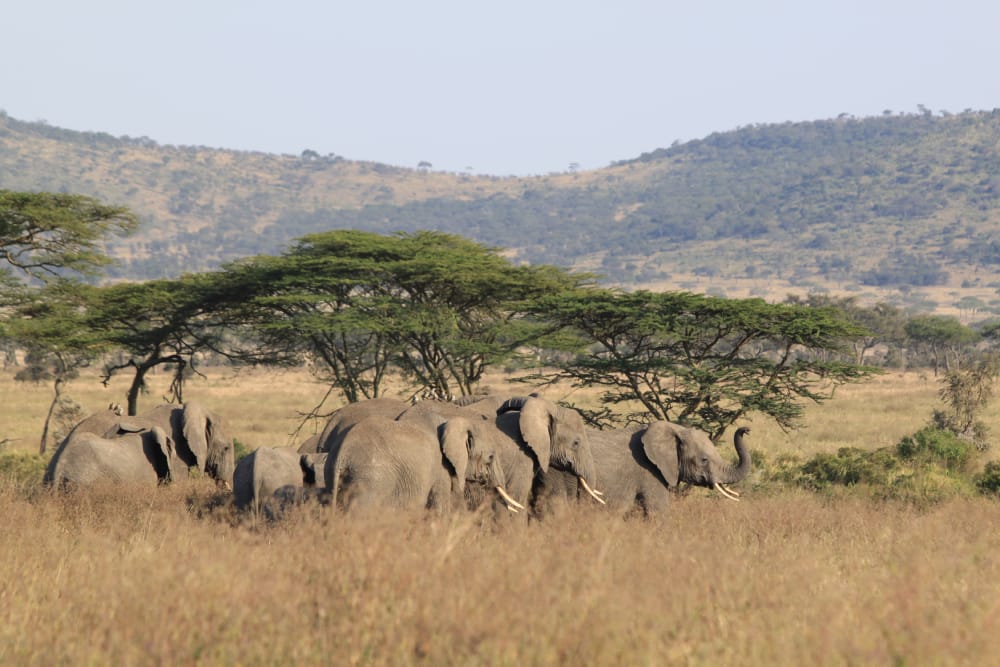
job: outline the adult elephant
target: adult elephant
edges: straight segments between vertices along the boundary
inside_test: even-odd
[[[510,398],[496,409],[496,428],[517,448],[503,447],[503,464],[510,483],[509,490],[514,499],[532,501],[533,488],[543,483],[546,476],[557,471],[572,480],[594,499],[603,504],[602,493],[592,486],[598,475],[588,435],[582,417],[575,411],[538,396]],[[516,456],[515,451],[528,454],[527,461],[525,456]]]
[[[510,479],[508,474],[515,466],[504,465],[505,461],[520,458],[525,465],[530,465],[530,457],[518,448],[515,442],[497,429],[494,422],[496,407],[492,407],[487,414],[482,411],[483,405],[479,404],[472,408],[460,403],[434,400],[423,400],[409,408],[397,417],[398,421],[414,425],[436,435],[444,452],[448,451],[450,439],[464,438],[470,458],[474,461],[476,457],[490,461],[488,466],[474,462],[469,468],[489,472],[485,475],[472,475],[466,480],[472,482],[461,490],[474,499],[470,504],[473,508],[479,505],[488,494],[495,490],[498,508],[503,508],[515,514],[526,508],[527,497],[515,498],[507,489]]]
[[[680,482],[716,489],[724,497],[736,500],[736,493],[725,486],[744,480],[751,470],[752,462],[744,440],[749,428],[740,426],[734,434],[734,445],[738,458],[737,466],[726,462],[707,434],[699,430],[664,421],[658,421],[638,428],[606,431],[589,429],[589,437],[601,487],[610,510],[626,515],[637,511],[647,516],[667,510],[670,489],[675,489]],[[546,508],[558,506],[560,499],[577,497],[575,481],[564,475],[547,478],[543,495]]]
[[[342,437],[335,451],[331,451],[327,459],[325,472],[327,485],[336,507],[353,512],[368,512],[379,509],[431,509],[447,511],[460,504],[467,480],[494,485],[504,494],[505,479],[494,452],[487,450],[484,441],[470,436],[471,424],[459,417],[442,424],[435,430],[422,420],[398,420],[380,416],[369,416],[352,425]]]
[[[120,422],[130,430],[158,427],[164,430],[174,441],[178,458],[182,461],[185,470],[193,468],[205,473],[222,485],[229,487],[234,474],[235,458],[233,442],[222,419],[216,414],[210,411],[200,401],[189,401],[182,405],[163,404],[135,417],[130,417]]]
[[[241,459],[237,464],[233,476],[233,496],[235,508],[242,510],[250,509],[255,513],[259,512],[261,505],[278,489],[285,486],[308,487],[324,486],[323,471],[326,454],[302,454],[289,447],[260,447]]]
[[[156,427],[132,431],[124,430],[118,425],[114,425],[106,434],[99,435],[86,431],[79,431],[67,438],[48,465],[43,480],[60,488],[89,486],[103,481],[154,484],[169,482],[183,465],[177,454],[174,442],[162,428]]]
[[[401,421],[414,414],[440,414],[446,419],[461,416],[485,422],[504,476],[509,499],[492,497],[494,508],[498,515],[511,507],[510,499],[517,503],[516,507],[533,505],[536,489],[541,488],[540,481],[551,471],[561,471],[576,484],[583,486],[598,502],[603,502],[598,492],[594,491],[590,483],[597,475],[582,418],[576,411],[562,407],[549,400],[536,395],[517,397],[490,395],[472,400],[464,400],[457,404],[432,401],[420,401],[400,417]],[[466,495],[469,506],[475,508],[490,500],[489,490],[481,485],[469,484]]]
[[[379,417],[393,420],[410,407],[410,404],[402,400],[390,397],[378,397],[345,405],[334,412],[315,444],[315,452],[335,453],[344,435],[358,422],[369,417]]]

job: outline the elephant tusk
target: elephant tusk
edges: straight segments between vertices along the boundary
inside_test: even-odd
[[[510,510],[516,513],[518,509],[525,510],[524,506],[512,498],[501,485],[497,485],[495,488]]]
[[[730,488],[726,485],[720,483],[720,486],[726,491],[733,496],[734,496],[738,498],[742,495],[739,492],[734,490]]]
[[[726,498],[734,501],[739,502],[739,498],[731,494],[724,489],[720,483],[716,482],[713,486],[716,490]]]
[[[578,478],[585,491],[586,491],[596,500],[600,503],[606,505],[606,501],[600,497],[603,493],[596,491],[590,487],[585,478],[581,476]]]

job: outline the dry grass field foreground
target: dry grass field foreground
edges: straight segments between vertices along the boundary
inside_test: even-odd
[[[66,495],[0,478],[0,665],[100,664],[573,665],[727,664],[732,665],[982,665],[1000,656],[1000,503],[984,497],[958,498],[927,508],[851,495],[820,495],[798,490],[767,494],[742,486],[743,502],[733,503],[709,494],[688,494],[675,502],[669,515],[648,520],[617,520],[588,504],[556,519],[524,525],[498,525],[477,514],[387,516],[368,522],[309,507],[278,524],[256,523],[234,514],[227,498],[204,479],[186,480],[152,491],[107,487]],[[886,375],[868,384],[843,388],[832,402],[809,409],[806,429],[786,436],[763,422],[753,423],[752,446],[769,456],[786,451],[806,455],[845,446],[884,447],[923,426],[936,402],[934,382],[916,375]],[[296,410],[309,409],[324,391],[301,374],[212,372],[191,384],[188,398],[200,398],[231,420],[234,435],[250,446],[286,443]],[[3,374],[0,437],[17,438],[13,446],[35,449],[49,389],[15,384]],[[71,384],[73,394],[92,410],[120,397],[85,378]],[[985,418],[1000,432],[995,404]]]

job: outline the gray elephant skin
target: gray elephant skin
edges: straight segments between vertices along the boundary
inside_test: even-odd
[[[368,417],[378,417],[393,420],[409,408],[410,404],[399,399],[388,397],[379,397],[372,399],[347,404],[334,412],[315,444],[315,452],[334,453],[344,435],[358,422]]]
[[[727,498],[735,499],[736,493],[725,486],[744,480],[751,470],[751,458],[745,444],[745,436],[750,430],[746,427],[739,427],[734,434],[734,444],[738,457],[738,465],[727,464],[707,434],[702,431],[659,420],[639,428],[603,431],[588,428],[589,438],[598,473],[598,481],[609,509],[624,516],[637,513],[647,516],[665,512],[668,506],[670,491],[683,482],[693,485],[714,488]],[[548,511],[557,510],[565,499],[582,498],[575,480],[567,475],[557,473],[546,478],[544,488],[538,493],[543,499],[540,504]]]
[[[562,471],[577,483],[593,490],[588,482],[597,476],[583,421],[578,413],[539,396],[513,397],[491,395],[454,403],[427,401],[419,402],[400,416],[400,420],[415,418],[419,415],[439,415],[446,420],[461,416],[475,422],[482,432],[482,437],[494,449],[502,471],[507,497],[490,493],[491,489],[481,484],[470,484],[467,488],[466,499],[469,507],[474,509],[490,501],[497,516],[533,504],[536,480],[548,474],[550,469]]]
[[[458,417],[442,423],[435,419],[398,420],[374,414],[353,423],[331,447],[326,463],[326,482],[335,506],[345,511],[368,512],[379,509],[432,509],[443,512],[461,505],[466,481],[490,484],[502,489],[505,482],[494,452],[483,450],[487,443],[477,436],[469,420]]]
[[[303,454],[289,447],[260,447],[241,459],[237,464],[233,476],[233,492],[234,504],[237,509],[258,512],[263,503],[280,488],[287,486],[296,487],[325,487],[323,472],[326,454]]]
[[[534,503],[535,488],[543,484],[548,475],[557,473],[571,479],[597,502],[604,503],[601,492],[593,484],[599,476],[589,439],[589,434],[579,413],[541,397],[532,396],[510,399],[497,408],[496,426],[520,452],[528,452],[530,456],[527,466],[524,456],[515,456],[511,447],[505,447],[503,464],[508,477],[510,494],[519,501]]]
[[[112,482],[144,483],[154,485],[170,481],[175,471],[182,463],[177,457],[173,442],[163,429],[156,427],[135,432],[124,432],[115,424],[107,434],[99,435],[84,431],[74,435],[65,442],[47,466],[43,481],[61,488],[84,487],[107,481]]]
[[[220,419],[196,402],[189,402],[183,406],[162,405],[140,416],[121,418],[99,437],[81,424],[64,440],[48,465],[42,481],[48,484],[67,485],[86,485],[99,481],[95,471],[103,471],[109,480],[142,482],[152,480],[162,482],[189,475],[192,468],[206,473],[220,483],[229,485],[233,475],[234,457],[232,440],[225,435]],[[139,471],[139,462],[146,460],[146,469]],[[107,416],[96,416],[92,426]]]

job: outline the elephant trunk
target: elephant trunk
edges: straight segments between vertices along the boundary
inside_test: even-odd
[[[738,464],[735,466],[728,466],[717,481],[722,484],[731,484],[743,480],[750,473],[752,464],[750,455],[747,449],[744,440],[744,436],[751,431],[748,427],[739,427],[734,436],[734,444],[738,457]]]
[[[607,504],[601,497],[603,493],[595,488],[597,485],[597,474],[595,462],[589,448],[585,448],[578,460],[571,462],[571,468],[576,474],[581,487],[593,498],[601,504]]]

